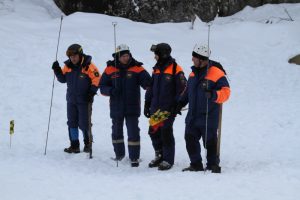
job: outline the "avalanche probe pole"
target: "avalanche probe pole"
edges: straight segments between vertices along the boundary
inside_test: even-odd
[[[88,124],[89,128],[88,132],[89,138],[89,147],[90,145],[89,158],[91,159],[93,158],[92,153],[92,145],[93,141],[92,128],[91,115],[92,117],[92,102],[89,102],[88,105]]]
[[[11,150],[12,142],[12,136],[14,133],[14,120],[11,120],[10,123],[10,132],[9,130],[10,138],[10,148]]]
[[[205,144],[206,156],[206,160],[207,158],[208,153],[207,148],[207,140],[208,124],[208,103],[209,99],[207,97],[206,102],[206,117],[205,134]],[[210,42],[209,44],[210,38],[210,29],[211,25],[212,24],[208,23],[208,62],[206,70],[206,76],[208,73],[210,62]],[[208,79],[206,79],[206,88],[208,91]],[[205,169],[204,172],[206,171]]]
[[[117,55],[116,42],[116,30],[117,22],[112,22],[112,24],[114,28],[114,49],[115,51],[114,56],[115,64],[115,68],[117,68],[117,64],[116,57],[117,59],[116,53]],[[115,87],[117,87],[116,72],[116,70],[114,73]],[[117,166],[118,168],[118,159],[116,155],[116,160]],[[116,127],[118,126],[115,124],[115,129],[117,129]],[[117,119],[115,122],[116,123],[118,123]]]
[[[55,79],[55,75],[54,73],[53,78],[52,90],[51,97],[50,109],[49,114],[48,125],[46,137],[46,141],[44,155],[46,155],[47,149],[48,138],[50,123],[51,116],[52,106],[53,99],[54,85]],[[60,25],[58,39],[57,45],[56,54],[55,60],[57,61],[58,50],[59,46],[61,31],[62,24],[63,20],[63,15],[61,16]]]
[[[217,156],[219,160],[220,157],[220,150],[221,140],[221,136],[222,120],[222,110],[223,104],[220,104],[219,119],[218,129],[217,138],[218,138],[217,145]]]

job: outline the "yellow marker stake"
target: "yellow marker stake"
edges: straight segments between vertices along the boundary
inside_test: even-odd
[[[12,137],[13,133],[14,135],[14,120],[11,120],[10,123],[10,133],[9,131],[10,135],[10,147],[11,149]]]

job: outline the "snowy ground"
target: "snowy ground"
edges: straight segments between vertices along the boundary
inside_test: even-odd
[[[60,17],[60,12],[51,0],[0,0],[0,68],[2,72],[0,76],[0,200],[106,199],[237,199],[253,199],[292,200],[299,199],[300,177],[300,139],[299,135],[300,125],[299,115],[300,111],[300,66],[287,64],[288,58],[300,52],[300,4],[267,5],[256,9],[247,7],[241,12],[231,17],[217,19],[212,23],[210,44],[212,51],[212,59],[220,61],[227,70],[232,90],[231,99],[224,106],[221,158],[222,174],[198,173],[184,173],[180,170],[189,164],[184,141],[184,115],[177,118],[175,125],[176,149],[175,165],[170,171],[162,172],[147,167],[148,162],[154,157],[150,139],[147,134],[147,120],[142,116],[140,120],[142,149],[141,154],[142,161],[139,168],[131,168],[127,160],[120,162],[118,169],[110,157],[114,155],[111,143],[111,122],[109,118],[108,98],[101,96],[96,97],[93,116],[94,130],[94,159],[89,160],[86,154],[68,155],[61,150],[68,145],[65,96],[66,86],[55,81],[54,100],[47,155],[43,156],[46,134],[53,75],[51,65],[55,58],[56,47]],[[71,43],[80,43],[86,53],[92,55],[94,62],[102,73],[113,50],[113,29],[112,22],[117,21],[117,43],[125,43],[129,45],[135,58],[143,62],[149,72],[154,64],[153,54],[149,50],[152,43],[167,42],[174,48],[172,53],[187,75],[190,73],[192,47],[199,41],[207,42],[207,25],[197,20],[194,31],[189,29],[190,23],[168,23],[152,25],[134,22],[124,19],[95,14],[77,13],[64,18],[58,59],[61,65],[66,58],[65,51]],[[9,148],[9,123],[11,119],[15,119],[15,133],[12,139],[12,149]],[[279,20],[288,17],[284,11],[284,6],[295,21]]]

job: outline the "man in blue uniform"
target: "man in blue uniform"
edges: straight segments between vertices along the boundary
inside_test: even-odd
[[[189,167],[182,170],[185,171],[204,171],[201,155],[201,147],[199,141],[202,137],[204,146],[207,150],[207,158],[206,169],[210,170],[214,173],[220,173],[221,169],[219,165],[220,160],[217,154],[217,144],[218,142],[217,133],[219,121],[220,105],[228,99],[230,95],[230,87],[225,75],[226,75],[225,71],[220,63],[210,60],[209,59],[210,52],[206,45],[196,44],[192,53],[192,60],[195,65],[191,67],[192,71],[189,76],[187,88],[181,96],[176,110],[178,111],[189,102],[188,113],[185,120],[186,124],[185,134],[186,148],[191,162]]]
[[[66,54],[69,59],[65,61],[65,64],[62,70],[57,60],[53,63],[52,68],[53,69],[58,81],[62,83],[67,83],[67,93],[66,97],[67,103],[67,107],[68,129],[71,146],[64,149],[65,152],[70,153],[79,153],[80,151],[79,134],[78,127],[82,130],[84,138],[84,143],[85,145],[83,151],[86,152],[90,152],[91,147],[90,146],[91,140],[89,132],[89,118],[91,114],[91,110],[88,109],[88,104],[92,104],[94,96],[97,92],[100,79],[100,74],[97,68],[91,61],[92,57],[83,53],[82,47],[78,44],[72,44],[67,50]]]
[[[107,66],[102,76],[100,83],[100,90],[103,95],[110,97],[110,116],[112,120],[112,141],[116,158],[116,160],[122,160],[125,155],[125,149],[123,131],[124,119],[126,122],[128,137],[128,149],[132,167],[139,167],[140,147],[140,130],[138,124],[139,123],[138,119],[141,113],[140,87],[146,89],[151,84],[151,78],[149,74],[142,66],[143,63],[136,61],[132,56],[127,45],[122,44],[117,47],[116,53],[113,54],[114,60],[107,62]]]
[[[152,83],[146,93],[145,102],[144,115],[151,118],[150,121],[149,133],[155,153],[155,157],[149,164],[149,168],[158,167],[159,170],[168,170],[173,166],[175,154],[175,141],[173,133],[173,124],[177,113],[175,112],[176,108],[176,103],[180,95],[184,90],[186,86],[186,79],[182,69],[171,56],[171,48],[169,44],[165,43],[160,43],[151,47],[151,51],[153,51],[157,62],[153,68],[152,79]]]

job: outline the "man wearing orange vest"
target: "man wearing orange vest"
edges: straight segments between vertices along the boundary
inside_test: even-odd
[[[210,51],[206,45],[201,45],[197,44],[194,48],[192,55],[192,60],[194,64],[188,80],[187,88],[181,96],[176,110],[178,111],[188,103],[189,103],[188,113],[185,120],[186,124],[185,134],[186,148],[191,162],[189,167],[182,170],[185,171],[204,171],[201,155],[201,149],[199,141],[202,137],[204,146],[207,150],[207,158],[206,169],[210,170],[214,173],[220,173],[221,169],[219,165],[220,160],[217,154],[217,142],[218,144],[217,132],[219,121],[220,105],[228,99],[230,95],[230,89],[229,84],[226,78],[226,73],[221,64],[215,61],[209,60]]]
[[[152,83],[146,93],[145,102],[144,115],[149,118],[150,116],[150,122],[149,133],[155,153],[155,157],[149,164],[149,168],[158,167],[158,170],[168,170],[174,165],[175,149],[175,141],[173,133],[173,125],[177,112],[175,112],[177,101],[180,95],[184,90],[186,86],[186,79],[182,69],[171,56],[171,48],[169,44],[165,43],[160,43],[151,47],[151,51],[153,51],[157,62],[153,68],[152,79]]]
[[[53,63],[52,68],[53,69],[58,81],[62,83],[67,83],[67,93],[66,97],[67,103],[67,111],[69,138],[71,143],[70,147],[63,149],[67,153],[79,153],[80,151],[79,134],[78,127],[82,130],[84,139],[84,147],[83,151],[88,153],[91,149],[90,144],[91,140],[89,132],[89,118],[91,114],[91,110],[88,109],[88,104],[92,104],[94,96],[97,92],[99,84],[100,78],[100,74],[97,68],[91,61],[92,57],[83,53],[82,47],[78,44],[73,44],[67,48],[66,54],[69,59],[64,62],[65,64],[62,70],[57,60]]]
[[[126,44],[122,44],[117,47],[116,52],[112,55],[115,59],[107,62],[107,66],[101,79],[100,86],[101,95],[102,94],[110,97],[110,116],[112,120],[112,139],[115,155],[115,160],[119,161],[123,159],[125,155],[125,150],[123,128],[124,120],[126,124],[128,136],[128,147],[129,157],[131,161],[131,167],[139,167],[140,149],[140,136],[139,121],[138,119],[141,113],[141,104],[140,87],[147,89],[151,82],[151,78],[148,72],[142,67],[143,63],[136,61],[131,54],[129,48]]]

